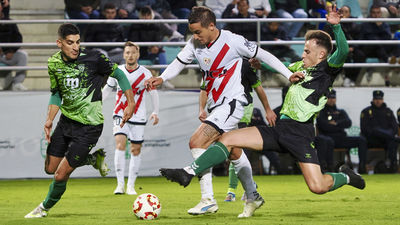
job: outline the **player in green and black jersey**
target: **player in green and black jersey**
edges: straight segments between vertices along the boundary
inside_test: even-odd
[[[48,70],[51,86],[51,95],[48,109],[48,113],[44,128],[46,139],[49,143],[45,163],[45,173],[54,174],[54,178],[51,184],[46,199],[36,208],[24,217],[27,218],[46,217],[48,210],[56,204],[66,190],[66,184],[72,172],[78,167],[84,165],[92,165],[99,170],[102,176],[106,175],[108,169],[104,162],[104,150],[99,150],[92,154],[88,154],[96,144],[101,134],[103,126],[102,101],[102,87],[109,76],[117,79],[128,100],[128,105],[124,111],[121,127],[132,116],[135,103],[129,82],[123,72],[111,63],[109,59],[97,51],[81,49],[79,29],[73,24],[64,24],[59,27],[57,45],[61,50],[48,59]],[[60,109],[61,116],[54,133],[50,136],[54,119]]]
[[[292,83],[285,98],[280,118],[274,127],[261,126],[245,128],[224,133],[217,143],[208,148],[202,155],[189,166],[182,169],[162,169],[162,175],[173,181],[177,182],[184,186],[189,184],[193,176],[199,174],[205,169],[224,161],[229,155],[232,148],[236,147],[256,150],[273,149],[288,152],[299,161],[299,165],[310,191],[317,194],[322,194],[336,189],[346,184],[362,189],[366,187],[362,177],[346,166],[342,166],[339,173],[328,173],[322,174],[320,168],[316,150],[313,146],[313,141],[315,134],[313,123],[315,116],[324,106],[327,100],[326,96],[335,78],[344,64],[348,51],[348,45],[340,25],[340,16],[334,5],[327,16],[327,22],[333,27],[337,43],[337,50],[329,57],[332,47],[330,35],[325,32],[318,30],[309,31],[306,35],[306,41],[301,61],[288,67],[293,73],[289,79]],[[250,216],[259,206],[253,203],[253,207],[247,207],[251,211]]]

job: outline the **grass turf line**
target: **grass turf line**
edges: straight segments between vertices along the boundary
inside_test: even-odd
[[[146,223],[183,225],[202,224],[317,224],[400,224],[400,177],[397,173],[393,175],[375,175],[365,176],[367,185],[365,190],[359,190],[347,185],[339,190],[322,195],[312,194],[308,189],[302,176],[297,175],[269,176],[256,176],[255,179],[259,187],[259,191],[266,201],[265,205],[255,212],[253,218],[237,219],[237,215],[243,211],[243,202],[239,200],[243,191],[240,187],[237,193],[237,201],[230,203],[224,202],[229,177],[213,177],[215,196],[218,202],[219,210],[216,214],[201,216],[190,216],[186,211],[198,203],[200,196],[198,181],[194,179],[188,187],[184,188],[161,177],[138,178],[136,184],[137,193],[152,193],[159,197],[162,205],[161,217],[154,221],[138,221],[132,212],[132,204],[136,196],[122,195],[113,195],[113,191],[116,185],[116,178],[82,179],[72,179],[68,182],[66,193],[50,212],[48,218],[32,219],[23,219],[25,215],[33,209],[45,198],[51,179],[29,180],[0,180],[0,211],[2,215],[0,219],[0,224],[110,224],[142,224]]]

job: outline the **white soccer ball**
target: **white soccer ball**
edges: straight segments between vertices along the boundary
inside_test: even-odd
[[[159,217],[161,210],[161,204],[158,198],[158,197],[153,194],[149,193],[144,193],[146,194],[142,194],[137,197],[133,204],[133,212],[137,217],[138,218],[144,220],[151,220]]]

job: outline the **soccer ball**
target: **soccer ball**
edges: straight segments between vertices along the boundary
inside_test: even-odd
[[[142,194],[137,197],[133,204],[133,212],[137,217],[138,218],[144,220],[150,220],[154,219],[158,217],[161,211],[161,204],[158,198],[158,197],[153,194],[149,193],[144,193],[146,194]]]

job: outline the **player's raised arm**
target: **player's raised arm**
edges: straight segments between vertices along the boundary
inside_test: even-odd
[[[328,62],[330,66],[337,67],[342,67],[347,57],[349,51],[349,47],[347,41],[340,24],[340,15],[338,11],[337,10],[336,5],[331,5],[333,6],[328,8],[328,13],[326,17],[327,21],[331,26],[335,36],[336,44],[337,47],[334,53],[328,58]]]

